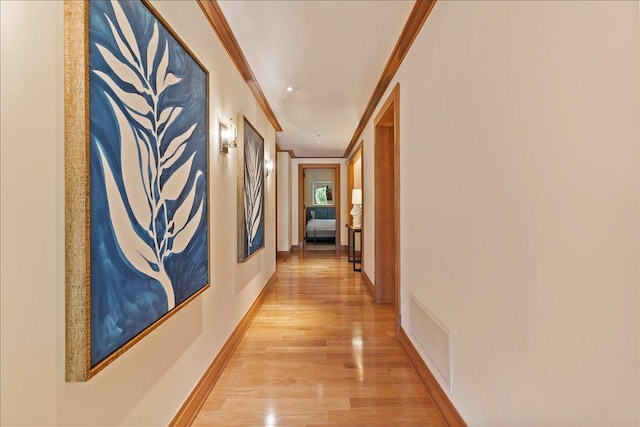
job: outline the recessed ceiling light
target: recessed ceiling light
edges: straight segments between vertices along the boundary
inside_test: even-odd
[[[289,92],[293,92],[297,89],[296,88],[292,86],[289,86],[285,89]]]

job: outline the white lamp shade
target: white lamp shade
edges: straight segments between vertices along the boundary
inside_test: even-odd
[[[352,192],[352,204],[362,204],[362,189],[353,189]]]

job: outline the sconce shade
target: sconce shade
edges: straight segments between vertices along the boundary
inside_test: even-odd
[[[362,189],[353,189],[352,192],[352,204],[362,204]]]
[[[230,124],[228,125],[220,120],[219,125],[220,149],[221,152],[228,153],[228,148],[234,148],[237,146],[236,141],[236,129],[233,124],[233,120],[230,120]]]
[[[268,176],[272,173],[274,169],[274,165],[272,160],[270,159],[266,159],[265,164],[265,170],[266,176]]]

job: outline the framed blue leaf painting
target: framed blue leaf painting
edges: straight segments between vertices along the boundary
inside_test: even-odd
[[[264,140],[247,119],[237,121],[242,124],[242,133],[239,137],[243,144],[238,150],[238,262],[244,262],[253,256],[265,246],[265,240],[264,183]]]
[[[75,127],[71,115],[72,103],[83,104],[87,113],[82,131],[66,130],[67,167],[87,164],[76,188],[78,177],[67,172],[67,331],[67,380],[73,381],[87,380],[209,286],[208,155],[208,71],[148,2],[120,0],[80,2],[70,0],[65,5],[65,29],[67,37],[84,39],[84,54],[71,52],[74,48],[66,45],[65,72],[67,97],[65,101],[67,129]],[[83,242],[85,272],[83,285],[71,269],[81,270],[69,256]],[[71,94],[74,76],[84,82],[83,95]],[[83,18],[89,21],[82,38],[73,28]],[[83,224],[88,224],[81,243],[71,233]],[[78,160],[76,151],[86,146],[85,158]],[[69,201],[80,197],[85,203],[82,208]],[[85,324],[82,332],[71,323]],[[85,214],[81,221],[74,217]]]

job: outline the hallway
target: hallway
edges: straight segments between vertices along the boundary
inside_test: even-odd
[[[358,273],[353,272],[345,254],[321,251],[303,253],[297,252],[285,261],[277,261],[277,279],[270,293],[197,417],[193,425],[228,426],[330,426],[343,425],[444,426],[442,420],[395,338],[392,305],[374,305]]]

